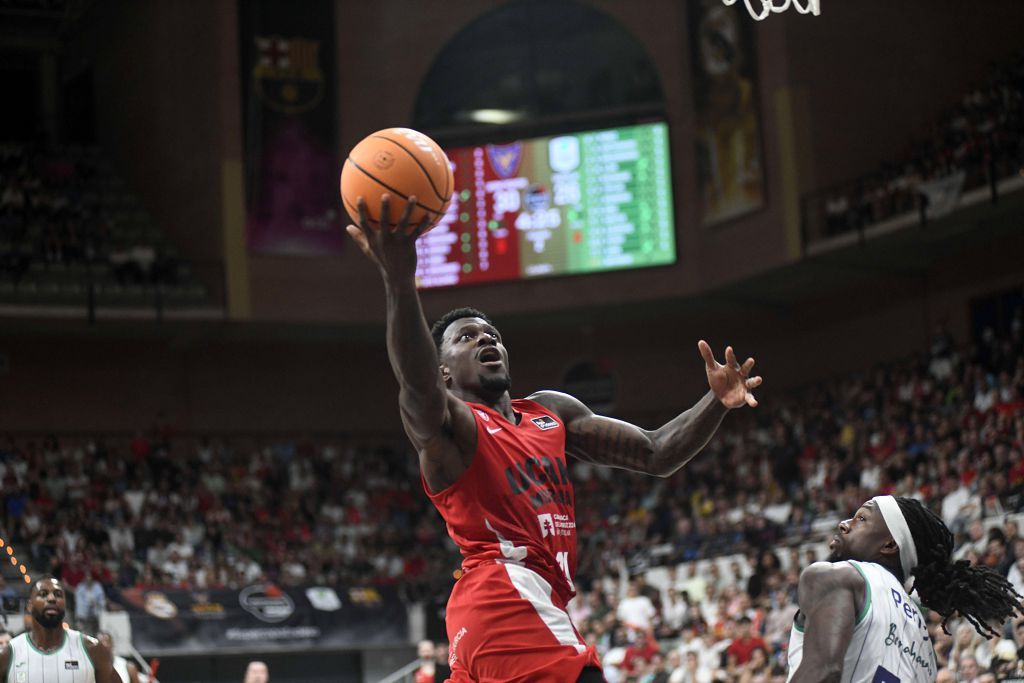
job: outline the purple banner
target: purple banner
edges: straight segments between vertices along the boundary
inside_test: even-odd
[[[245,147],[246,220],[249,251],[299,255],[338,254],[344,244],[337,188],[339,169],[336,153],[335,73],[333,1],[329,0],[306,0],[300,12],[289,0],[248,0],[239,4],[239,13]]]

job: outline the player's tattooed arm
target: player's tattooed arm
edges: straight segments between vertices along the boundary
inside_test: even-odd
[[[791,679],[792,683],[835,683],[841,679],[844,657],[851,640],[859,611],[863,608],[866,591],[864,579],[855,568],[846,563],[816,562],[801,573],[798,590],[798,602],[804,621],[804,639],[803,656],[798,669]]]
[[[567,428],[566,448],[568,452],[581,459],[591,462],[659,476],[670,476],[700,452],[714,434],[728,410],[746,405],[756,408],[757,402],[751,391],[762,384],[762,378],[749,376],[755,361],[750,357],[740,366],[731,346],[725,349],[725,364],[719,364],[715,359],[709,345],[701,339],[698,348],[704,360],[710,391],[691,408],[656,430],[648,431],[621,421],[595,415],[578,400],[556,392],[540,392],[534,397],[559,414]]]
[[[658,476],[669,476],[683,466],[703,448],[716,430],[727,410],[711,391],[695,405],[656,431],[646,430],[621,420],[597,415],[574,397],[554,391],[542,391],[530,397],[550,409],[562,418],[566,431],[566,452],[587,462]]]

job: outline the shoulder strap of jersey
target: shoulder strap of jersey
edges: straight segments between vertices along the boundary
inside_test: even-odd
[[[865,589],[863,605],[855,621],[855,626],[861,624],[870,612],[873,596],[871,575],[870,568],[855,560],[848,560],[847,562],[856,569],[863,579],[865,585]]]

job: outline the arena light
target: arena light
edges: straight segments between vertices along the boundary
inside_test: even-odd
[[[500,109],[484,108],[469,111],[467,115],[468,119],[474,122],[499,125],[511,123],[521,120],[524,116],[524,112],[518,110]]]
[[[26,574],[24,577],[25,582],[26,584],[30,584],[31,582],[31,576]]]
[[[12,566],[17,566],[18,563],[17,558],[12,556],[10,559]]]

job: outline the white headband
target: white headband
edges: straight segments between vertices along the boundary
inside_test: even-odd
[[[897,502],[893,496],[888,495],[884,496],[877,496],[872,499],[883,518],[899,549],[900,560],[905,580],[904,587],[908,590],[912,583],[911,572],[918,564],[916,546],[904,516]]]

